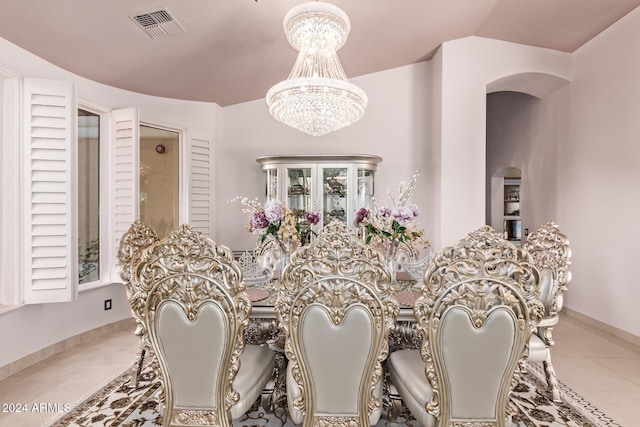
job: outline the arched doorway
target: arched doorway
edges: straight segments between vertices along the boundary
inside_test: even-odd
[[[517,245],[521,245],[522,237],[521,194],[522,172],[518,167],[507,167],[501,169],[492,175],[490,182],[490,188],[487,192],[488,197],[487,204],[487,224],[491,225],[495,230],[502,233],[506,239]]]

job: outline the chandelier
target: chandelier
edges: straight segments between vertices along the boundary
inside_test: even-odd
[[[361,118],[367,105],[367,97],[363,90],[348,81],[337,55],[337,51],[343,46],[350,30],[350,22],[348,16],[338,7],[322,2],[307,2],[299,5],[291,9],[284,18],[283,26],[289,42],[299,53],[293,68],[287,80],[282,81],[272,87],[265,96],[271,115],[280,122],[314,136],[320,136],[352,124]]]

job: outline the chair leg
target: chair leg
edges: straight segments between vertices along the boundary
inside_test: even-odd
[[[144,359],[146,352],[144,345],[141,345],[140,349],[138,351],[137,358],[136,356],[137,364],[136,369],[134,375],[134,387],[136,390],[139,386],[139,382],[141,375]]]
[[[271,379],[266,383],[265,387],[261,393],[261,405],[263,409],[266,413],[273,413],[274,409],[273,396],[274,394],[275,380]]]
[[[269,381],[262,392],[261,403],[264,410],[269,413],[273,412],[279,404],[286,402],[286,372],[287,360],[283,352],[275,352],[275,364],[274,368],[273,379]]]
[[[551,360],[543,361],[544,370],[547,381],[550,388],[552,400],[555,402],[560,402],[561,400],[560,398],[559,387],[554,369],[552,365]]]
[[[393,384],[389,382],[388,385],[389,389],[388,399],[388,403],[389,407],[388,412],[388,419],[393,422],[396,421],[401,412],[402,408],[402,401],[400,396],[396,388]]]

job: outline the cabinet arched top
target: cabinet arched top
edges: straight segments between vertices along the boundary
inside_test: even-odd
[[[343,155],[337,154],[335,155],[326,154],[322,155],[268,155],[257,158],[256,162],[260,164],[263,170],[270,169],[278,165],[290,163],[294,164],[307,163],[350,163],[359,165],[364,169],[376,171],[378,163],[382,162],[383,159],[379,156],[366,154],[362,155]]]

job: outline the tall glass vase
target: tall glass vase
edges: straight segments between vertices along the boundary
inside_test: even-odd
[[[285,267],[289,264],[291,258],[291,254],[297,249],[300,243],[298,240],[289,240],[284,241],[280,242],[281,254],[280,261],[279,274],[281,278]]]
[[[397,261],[397,257],[399,245],[398,241],[393,240],[384,243],[383,253],[385,260],[391,271],[392,276],[392,280],[395,281],[398,268]]]

